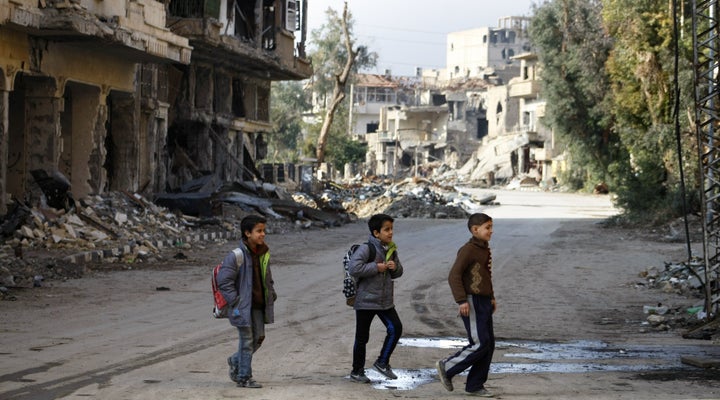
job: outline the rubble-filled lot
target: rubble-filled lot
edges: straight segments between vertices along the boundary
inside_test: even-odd
[[[173,247],[180,256],[202,242],[239,239],[239,225],[242,218],[252,213],[264,215],[272,221],[268,228],[270,234],[290,233],[305,229],[327,228],[382,212],[401,218],[464,218],[483,204],[489,204],[495,198],[475,199],[450,187],[443,187],[427,180],[407,179],[398,183],[382,180],[355,181],[348,185],[328,184],[326,189],[316,196],[300,192],[289,194],[282,188],[264,185],[263,190],[241,191],[236,187],[206,194],[193,192],[161,197],[162,206],[136,193],[114,192],[80,199],[70,210],[16,204],[2,221],[2,244],[0,248],[0,295],[6,299],[13,299],[12,289],[42,286],[45,280],[80,278],[86,269],[98,264],[122,264],[131,267],[160,261],[169,254],[163,250]],[[189,215],[180,210],[212,210],[212,215]]]

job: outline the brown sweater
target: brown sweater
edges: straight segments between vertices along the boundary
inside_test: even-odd
[[[473,237],[464,245],[458,251],[457,256],[449,274],[448,281],[455,301],[459,304],[467,302],[467,297],[472,294],[488,296],[494,298],[494,294],[491,276],[491,256],[488,242]]]

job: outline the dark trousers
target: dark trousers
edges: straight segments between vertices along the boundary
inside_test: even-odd
[[[470,343],[452,356],[445,360],[445,365],[447,377],[451,378],[470,368],[466,384],[466,391],[473,392],[482,389],[488,377],[491,362],[495,346],[495,341],[493,329],[491,298],[486,296],[472,295],[468,297],[470,312],[468,317],[462,317]]]
[[[366,346],[369,340],[369,336],[370,328],[373,318],[377,315],[386,328],[386,334],[383,345],[377,360],[380,364],[388,364],[391,356],[402,334],[402,324],[395,309],[392,308],[387,310],[356,310],[356,323],[355,340],[353,350],[353,362],[352,366],[354,372],[361,372],[364,370],[366,354]]]

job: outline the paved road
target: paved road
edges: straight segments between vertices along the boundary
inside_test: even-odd
[[[332,229],[268,236],[278,295],[276,324],[269,326],[266,343],[254,359],[255,378],[266,386],[258,390],[236,388],[228,379],[225,359],[236,345],[236,334],[226,323],[210,317],[209,267],[234,246],[230,243],[195,248],[188,253],[190,260],[180,264],[94,273],[89,276],[22,293],[19,301],[0,304],[0,399],[209,399],[232,398],[269,399],[327,398],[331,399],[462,398],[462,378],[456,378],[456,392],[447,393],[434,377],[433,362],[462,344],[463,331],[445,279],[457,248],[470,237],[463,220],[396,220],[395,237],[406,273],[396,285],[396,305],[405,327],[404,337],[391,362],[401,379],[389,383],[370,370],[373,385],[354,384],[348,380],[355,317],[341,297],[341,257],[350,243],[364,241],[368,231],[363,222]],[[642,309],[643,304],[683,302],[675,296],[634,288],[638,272],[651,265],[661,267],[664,261],[682,260],[684,245],[650,242],[627,232],[602,229],[596,222],[615,212],[607,197],[552,193],[495,191],[499,205],[484,209],[496,220],[492,242],[495,284],[499,306],[495,319],[498,341],[489,388],[505,399],[647,399],[720,398],[720,384],[705,372],[689,368],[678,362],[681,355],[720,356],[717,346],[679,338],[679,332],[644,332]],[[382,338],[381,324],[375,321],[368,350],[369,366]]]

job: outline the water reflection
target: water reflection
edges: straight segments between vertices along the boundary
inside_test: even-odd
[[[680,370],[694,368],[681,363],[680,356],[709,356],[720,357],[720,349],[709,346],[680,345],[672,346],[644,345],[613,345],[600,341],[580,341],[557,343],[530,341],[497,341],[495,360],[491,366],[491,373],[577,373],[600,372],[637,372],[667,370]],[[375,389],[411,390],[425,384],[437,381],[436,370],[432,367],[419,369],[392,369],[398,376],[398,380],[387,380],[384,376],[369,368],[365,371]],[[464,346],[468,341],[464,338],[444,337],[446,338],[401,338],[399,345],[406,347],[458,349]],[[527,362],[498,362],[496,358],[523,359]]]

